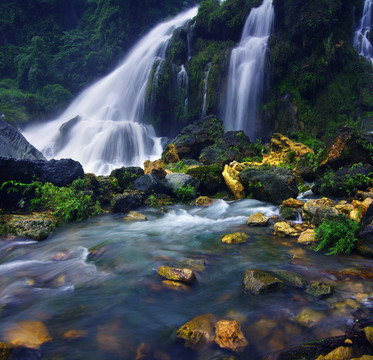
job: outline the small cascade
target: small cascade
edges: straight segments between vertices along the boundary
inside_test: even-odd
[[[188,94],[189,78],[186,70],[184,66],[185,65],[181,65],[180,71],[178,72],[177,77],[177,92],[178,98],[182,99],[184,103],[184,113],[188,112],[187,111],[188,101]]]
[[[203,98],[203,102],[202,109],[201,118],[204,118],[206,115],[206,110],[207,112],[206,105],[207,94],[208,84],[208,79],[211,68],[211,63],[209,63],[206,65],[205,72],[204,81]]]
[[[373,48],[372,44],[369,39],[370,32],[372,27],[372,16],[373,0],[365,0],[362,18],[361,18],[353,39],[353,46],[359,55],[363,56],[368,59],[373,63]]]
[[[196,24],[194,21],[193,24],[192,22],[188,28],[187,35],[187,46],[188,44],[187,57],[188,61],[191,59],[192,55],[192,48],[193,32]]]
[[[260,134],[260,122],[258,108],[261,99],[264,79],[264,66],[268,40],[273,26],[274,16],[274,12],[272,0],[264,0],[260,7],[251,9],[250,13],[245,24],[239,45],[232,51],[230,59],[227,86],[222,107],[222,117],[224,121],[226,130],[243,130],[253,142]]]
[[[93,84],[79,95],[59,118],[50,122],[29,127],[23,132],[29,142],[42,151],[47,158],[72,158],[78,161],[83,165],[85,172],[92,172],[99,175],[108,173],[115,168],[123,166],[141,166],[145,160],[158,158],[162,152],[161,139],[157,137],[152,126],[144,123],[146,96],[150,82],[152,87],[156,83],[165,57],[165,53],[173,32],[177,28],[186,25],[188,21],[197,14],[198,8],[196,7],[178,15],[172,19],[157,26],[152,30],[135,45],[119,67],[107,76]]]

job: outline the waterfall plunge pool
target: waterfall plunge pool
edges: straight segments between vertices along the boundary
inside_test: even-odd
[[[213,206],[206,208],[178,205],[169,207],[165,210],[150,208],[140,210],[149,220],[134,222],[124,220],[124,215],[102,215],[84,222],[61,227],[45,241],[39,243],[17,239],[0,241],[0,298],[2,320],[0,326],[3,341],[9,341],[21,323],[30,321],[43,322],[51,339],[31,356],[29,352],[18,352],[14,359],[136,359],[136,349],[144,342],[168,355],[170,359],[216,359],[222,354],[231,354],[226,350],[220,349],[216,344],[200,353],[184,347],[184,342],[176,337],[177,329],[196,316],[210,312],[218,319],[238,319],[249,344],[243,353],[238,354],[239,359],[261,359],[268,354],[305,341],[341,334],[352,324],[351,314],[358,307],[370,306],[369,293],[373,290],[372,281],[356,278],[339,280],[329,273],[348,268],[371,267],[373,261],[354,255],[332,257],[316,253],[296,243],[296,238],[281,238],[273,236],[271,228],[252,228],[245,224],[248,216],[259,211],[269,215],[277,214],[277,207],[254,200],[227,202],[219,199]],[[306,295],[304,289],[286,288],[257,296],[243,294],[242,281],[245,270],[251,268],[266,270],[283,269],[302,274],[309,282],[325,281],[335,286],[333,295],[323,300],[316,300]],[[197,282],[178,291],[165,287],[157,272],[158,266],[166,265],[196,268]],[[245,231],[249,236],[249,242],[235,245],[221,243],[222,234]],[[315,326],[309,327],[300,324],[296,316],[306,309],[314,311]]]

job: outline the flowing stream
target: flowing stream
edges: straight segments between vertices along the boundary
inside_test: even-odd
[[[261,99],[263,86],[265,56],[267,48],[268,39],[272,30],[274,18],[274,12],[272,0],[263,0],[262,6],[251,10],[245,24],[239,45],[232,50],[230,59],[228,77],[228,83],[223,104],[222,115],[226,130],[243,130],[253,142],[260,134],[260,121],[258,118],[258,107]]]
[[[363,14],[356,31],[355,32],[353,40],[353,45],[355,49],[359,54],[359,55],[363,56],[369,60],[373,63],[373,48],[372,44],[369,39],[370,33],[372,26],[372,16],[373,0],[365,0],[364,5]]]
[[[147,88],[150,75],[155,62],[159,63],[164,59],[167,46],[175,29],[184,25],[197,14],[197,6],[157,26],[135,45],[121,65],[111,73],[88,88],[78,96],[60,117],[56,120],[27,128],[24,132],[25,137],[48,158],[72,158],[78,161],[83,165],[85,172],[92,172],[96,174],[108,174],[112,169],[124,166],[142,166],[145,160],[159,158],[162,151],[161,140],[156,135],[152,126],[143,122]]]
[[[277,207],[254,200],[227,202],[219,199],[213,206],[206,208],[179,205],[161,209],[150,208],[138,210],[147,216],[148,221],[132,222],[124,219],[124,215],[102,215],[85,222],[62,227],[46,240],[40,243],[18,239],[0,241],[0,294],[1,316],[0,330],[2,341],[14,339],[25,321],[41,321],[48,330],[51,340],[43,345],[36,354],[19,352],[13,359],[135,359],[137,348],[144,342],[173,359],[185,360],[216,359],[219,354],[229,355],[229,351],[222,350],[215,345],[200,353],[184,347],[184,342],[176,338],[176,330],[194,317],[206,313],[213,313],[217,319],[238,319],[250,344],[244,352],[239,354],[240,359],[261,359],[268,354],[301,342],[343,333],[352,323],[351,313],[359,306],[373,306],[369,299],[357,304],[358,294],[373,292],[372,282],[357,278],[337,279],[329,272],[347,268],[372,267],[372,261],[354,255],[335,257],[318,254],[296,243],[294,238],[273,237],[271,228],[252,228],[245,224],[247,216],[259,211],[269,215],[277,214]],[[308,297],[303,289],[286,288],[257,296],[244,294],[242,290],[243,273],[249,268],[290,270],[302,274],[309,282],[322,280],[335,285],[334,295],[319,301]],[[158,266],[164,265],[183,266],[194,268],[198,277],[195,284],[174,289],[166,287],[157,273]],[[249,234],[248,243],[235,245],[223,244],[221,235],[237,231]],[[295,319],[305,308],[315,311],[312,328],[302,325]]]

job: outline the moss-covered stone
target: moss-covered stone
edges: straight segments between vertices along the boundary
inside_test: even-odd
[[[241,233],[238,232],[234,233],[222,236],[222,242],[225,243],[230,244],[234,244],[243,243],[248,241],[249,237],[246,233]]]
[[[245,271],[243,281],[244,293],[251,293],[257,295],[267,291],[275,289],[282,286],[283,282],[279,279],[275,277],[268,272],[262,270],[256,269],[250,269]]]
[[[158,270],[159,275],[169,280],[178,281],[189,283],[194,282],[196,279],[195,273],[190,269],[184,268],[178,268],[166,266],[161,266]]]

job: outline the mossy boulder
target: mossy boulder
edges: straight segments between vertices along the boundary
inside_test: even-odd
[[[111,208],[112,212],[117,213],[126,213],[141,206],[143,202],[143,198],[144,198],[143,194],[138,191],[134,190],[130,191],[127,191],[122,194],[117,195],[113,197],[111,204]]]
[[[255,199],[256,199],[274,204],[280,204],[285,200],[292,197],[297,197],[298,193],[297,181],[295,176],[291,171],[286,168],[281,168],[270,166],[253,166],[245,169],[238,175],[239,179],[244,186],[246,194],[250,194]]]
[[[268,224],[269,218],[269,217],[260,212],[258,212],[254,214],[249,216],[246,222],[247,225],[250,226],[265,226]]]
[[[314,297],[319,299],[324,298],[331,295],[333,292],[333,286],[329,284],[322,282],[316,282],[312,284],[306,289],[306,293]]]
[[[152,174],[147,174],[139,178],[134,182],[134,186],[135,190],[136,190],[143,193],[143,194],[148,195],[155,193],[156,194],[160,194],[162,193],[167,194],[171,194],[171,193],[170,189],[165,182],[159,179],[159,178]]]
[[[235,244],[247,242],[249,238],[248,234],[236,232],[236,233],[229,234],[222,236],[222,242],[224,243],[231,244]]]
[[[243,282],[243,289],[245,293],[250,293],[256,295],[261,294],[268,291],[273,290],[283,285],[283,282],[279,279],[272,275],[268,272],[258,269],[249,269],[245,271]]]
[[[210,165],[206,165],[191,167],[185,173],[199,180],[200,181],[199,190],[202,194],[210,195],[226,189],[226,186],[222,174],[222,167],[218,164],[212,164]]]
[[[20,237],[23,237],[39,241],[44,240],[55,230],[59,222],[54,218],[42,213],[34,213],[29,215],[4,215],[0,217],[0,232],[3,234],[13,234]]]
[[[138,167],[122,167],[112,171],[110,174],[110,177],[117,179],[118,185],[121,189],[118,191],[122,192],[127,189],[133,189],[134,183],[137,179],[144,175],[144,171],[142,168]]]
[[[277,278],[281,280],[287,285],[298,288],[304,288],[306,287],[308,283],[304,276],[298,273],[293,272],[285,270],[272,270],[271,273]]]
[[[179,268],[167,266],[161,266],[158,270],[158,274],[165,278],[169,280],[178,281],[189,283],[194,282],[196,279],[195,273],[191,269],[185,268]]]
[[[191,320],[178,329],[177,333],[177,337],[185,340],[185,346],[191,348],[195,350],[203,350],[214,342],[215,336],[215,331],[214,326],[216,321],[213,314],[204,314],[196,317]]]
[[[283,219],[288,220],[298,220],[296,219],[300,216],[300,212],[298,211],[294,208],[287,206],[281,205],[280,208],[280,215]]]

